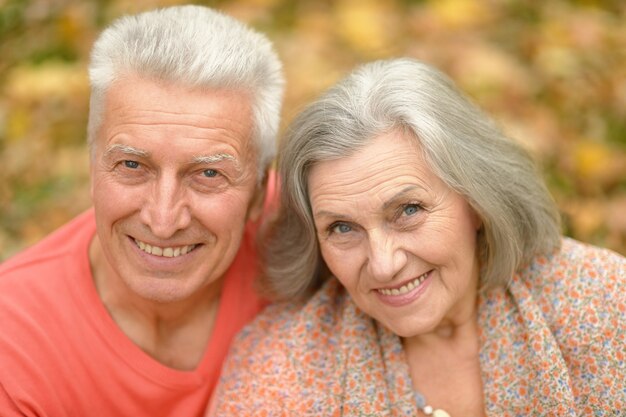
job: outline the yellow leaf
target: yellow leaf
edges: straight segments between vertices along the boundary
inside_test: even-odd
[[[82,65],[57,62],[48,62],[37,66],[31,65],[18,66],[11,71],[7,76],[5,91],[7,95],[14,99],[29,101],[51,96],[60,97],[72,97],[78,94],[82,94],[89,90],[88,84],[87,71]]]
[[[453,28],[465,28],[477,26],[485,23],[493,18],[493,12],[490,8],[487,2],[475,0],[432,0],[428,3],[437,17],[447,26]]]
[[[397,25],[394,24],[393,19],[396,14],[389,3],[370,0],[341,0],[336,4],[335,15],[337,21],[336,28],[340,37],[358,51],[370,56],[379,56],[389,52],[393,48]]]
[[[16,141],[24,137],[29,132],[32,127],[32,119],[30,111],[29,111],[21,106],[13,106],[7,117],[5,131],[7,142],[11,142]]]
[[[607,172],[607,170],[611,168],[613,154],[607,147],[601,143],[589,141],[585,141],[577,144],[574,150],[574,158],[577,172],[581,177],[591,179],[599,179],[605,176]]]

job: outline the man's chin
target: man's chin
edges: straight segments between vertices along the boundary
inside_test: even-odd
[[[143,299],[154,302],[161,303],[171,303],[183,300],[187,298],[194,293],[195,288],[190,288],[189,284],[185,279],[178,276],[174,276],[162,272],[148,276],[135,276],[130,282],[125,280],[129,289],[135,294]]]

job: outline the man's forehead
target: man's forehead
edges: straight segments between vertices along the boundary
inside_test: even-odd
[[[225,161],[233,162],[239,168],[239,162],[237,157],[230,153],[222,152],[216,152],[218,153],[195,154],[189,158],[189,162],[196,164],[215,163]],[[108,156],[117,153],[147,158],[151,158],[152,154],[149,150],[142,149],[137,147],[123,144],[112,144],[105,149],[105,156]]]

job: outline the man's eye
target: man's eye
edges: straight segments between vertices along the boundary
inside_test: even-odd
[[[130,160],[127,160],[123,161],[123,163],[126,168],[135,169],[136,169],[139,167],[139,163],[135,161]]]
[[[215,177],[218,175],[218,171],[211,169],[207,169],[203,171],[203,175],[206,177],[211,178]]]

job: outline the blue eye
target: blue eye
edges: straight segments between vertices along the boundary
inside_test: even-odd
[[[403,207],[403,214],[409,216],[413,215],[417,213],[419,209],[419,206],[416,204],[408,204]]]
[[[136,169],[139,167],[139,163],[135,161],[130,160],[127,160],[123,161],[123,163],[126,168],[135,169]]]
[[[211,169],[207,169],[203,171],[203,175],[206,177],[211,178],[216,177],[218,174],[219,173],[215,170]]]
[[[331,226],[331,231],[336,233],[343,234],[350,232],[353,229],[350,226],[344,223],[338,223]]]

